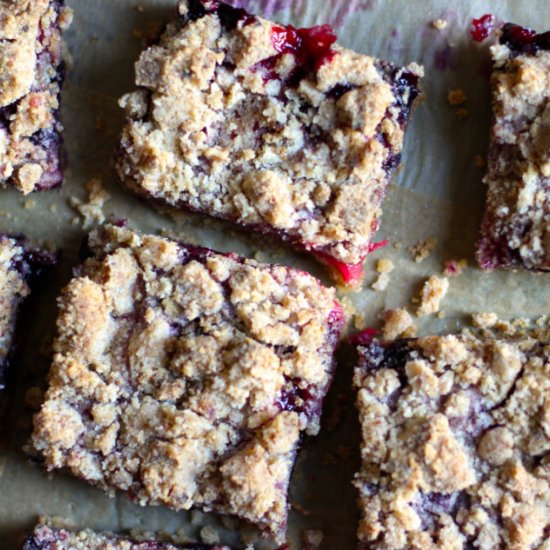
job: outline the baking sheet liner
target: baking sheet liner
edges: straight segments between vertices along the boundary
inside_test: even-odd
[[[461,276],[451,279],[450,290],[443,303],[444,318],[430,317],[417,322],[421,333],[457,331],[468,324],[471,312],[493,311],[503,318],[526,317],[535,318],[550,311],[550,276],[507,272],[484,274],[474,264],[473,253],[483,208],[482,170],[475,166],[475,157],[486,153],[490,114],[488,88],[488,43],[476,44],[467,33],[472,18],[488,13],[544,31],[550,27],[548,0],[513,1],[373,0],[240,0],[239,4],[261,14],[302,27],[327,22],[334,24],[342,45],[401,64],[416,61],[426,66],[425,100],[417,109],[408,133],[403,163],[386,198],[380,238],[388,238],[392,244],[370,256],[363,290],[340,293],[348,310],[367,325],[379,326],[377,316],[383,308],[409,306],[426,276],[441,272],[444,260],[466,258],[470,266]],[[109,166],[123,119],[116,98],[133,88],[133,64],[142,48],[141,38],[150,25],[169,19],[175,1],[139,0],[133,0],[69,0],[76,17],[65,37],[74,62],[66,88],[63,109],[69,165],[65,186],[61,190],[24,197],[10,190],[1,190],[0,231],[24,232],[35,242],[46,242],[62,251],[61,266],[35,294],[20,327],[20,344],[15,363],[11,405],[4,419],[0,455],[0,548],[14,549],[39,515],[59,517],[78,527],[88,526],[95,529],[157,531],[197,538],[203,525],[213,525],[224,542],[242,545],[238,534],[210,514],[174,512],[162,507],[142,508],[129,502],[123,494],[111,499],[85,483],[61,474],[49,475],[26,459],[21,448],[30,434],[31,410],[24,400],[27,389],[44,385],[55,322],[56,296],[68,280],[86,231],[77,212],[68,204],[72,198],[86,199],[85,183],[92,177],[101,177],[111,198],[104,207],[105,215],[129,219],[132,226],[146,231],[170,233],[203,245],[264,260],[280,262],[308,270],[330,284],[325,270],[309,257],[205,219],[156,211],[116,184]],[[340,351],[337,377],[328,399],[323,431],[317,439],[306,441],[292,481],[289,538],[292,548],[299,548],[302,529],[321,529],[325,537],[319,549],[354,548],[357,515],[351,481],[358,464],[358,430],[350,387],[354,353],[345,347]],[[396,267],[385,292],[371,291],[377,258],[390,258]],[[414,263],[406,248],[429,236],[438,239],[434,254],[421,263]],[[463,88],[467,95],[468,117],[460,120],[445,99],[449,89]],[[439,17],[447,22],[447,28],[438,31],[430,23]]]

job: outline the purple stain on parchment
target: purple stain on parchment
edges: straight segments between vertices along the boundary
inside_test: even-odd
[[[317,4],[320,0],[225,0],[228,4],[245,9],[266,18],[270,18],[277,12],[289,9],[296,13],[303,13],[308,6],[312,4]],[[355,13],[372,10],[378,6],[381,0],[332,0],[331,10],[327,14],[326,20],[324,22],[336,27],[342,26],[348,17]]]

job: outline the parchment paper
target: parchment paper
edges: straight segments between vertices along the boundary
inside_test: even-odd
[[[514,1],[376,0],[240,0],[250,9],[301,27],[330,21],[345,46],[399,63],[417,61],[425,64],[425,101],[416,111],[408,134],[403,164],[385,200],[380,237],[403,243],[400,251],[390,245],[369,258],[364,290],[341,294],[347,306],[365,317],[365,323],[378,327],[377,314],[386,307],[412,306],[410,302],[427,276],[441,271],[444,260],[466,258],[470,266],[463,275],[452,279],[449,293],[443,303],[445,318],[430,317],[418,322],[420,333],[456,331],[467,325],[471,312],[493,311],[503,318],[536,317],[550,311],[550,276],[507,272],[484,274],[474,265],[473,252],[483,208],[482,171],[474,165],[475,155],[486,153],[490,111],[487,81],[488,45],[473,42],[467,32],[471,19],[487,12],[543,31],[550,28],[549,0]],[[215,525],[225,542],[242,545],[237,534],[222,528],[215,516],[173,512],[161,507],[141,508],[120,495],[113,500],[85,483],[60,474],[48,476],[40,467],[29,463],[21,449],[29,435],[31,411],[23,402],[27,388],[44,385],[54,327],[57,294],[78,262],[78,250],[86,232],[68,202],[70,197],[86,198],[85,181],[100,176],[112,197],[105,207],[106,214],[129,219],[132,226],[147,231],[165,231],[214,248],[305,268],[330,285],[324,269],[306,256],[203,219],[160,213],[117,186],[110,171],[110,161],[121,125],[121,113],[115,100],[133,87],[133,64],[143,46],[139,38],[150,23],[167,20],[176,0],[139,0],[143,10],[136,10],[137,0],[69,0],[76,18],[65,38],[75,64],[68,78],[63,109],[69,164],[65,186],[61,190],[24,198],[14,192],[1,190],[0,231],[23,231],[36,242],[48,242],[62,251],[62,265],[34,296],[21,329],[12,390],[12,402],[3,423],[8,432],[0,450],[0,549],[18,548],[24,532],[40,514],[65,518],[76,526],[121,531],[136,529],[197,536],[203,524]],[[291,513],[289,534],[292,548],[298,548],[302,528],[324,530],[322,549],[355,548],[356,509],[351,481],[358,464],[358,431],[350,388],[353,352],[345,347],[341,350],[337,378],[329,396],[323,432],[317,439],[307,441],[299,459],[292,485],[292,500],[296,509]],[[371,291],[377,258],[390,258],[396,265],[386,292]],[[437,237],[438,247],[428,259],[417,265],[405,249],[425,237]],[[464,88],[469,116],[461,121],[446,100],[448,89]],[[429,24],[438,17],[447,21],[448,27],[438,31]]]

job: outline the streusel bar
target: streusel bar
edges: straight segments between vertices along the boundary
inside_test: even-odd
[[[65,72],[63,58],[61,33],[71,22],[71,11],[63,6],[63,0],[26,0],[4,1],[0,2],[0,185],[13,185],[25,194],[39,190],[51,189],[61,184],[63,179],[61,152],[60,94]]]
[[[96,533],[90,530],[74,531],[58,528],[53,528],[47,525],[38,525],[30,536],[25,539],[23,550],[230,550],[229,546],[211,546],[200,544],[190,544],[178,545],[156,541],[139,541],[113,535]]]
[[[537,34],[532,30],[508,23],[502,30],[499,43],[491,48],[494,66],[491,82],[493,98],[493,120],[487,174],[484,180],[488,187],[486,211],[477,253],[478,261],[483,269],[508,268],[521,268],[546,271],[550,270],[550,53],[550,33]]]
[[[358,391],[357,402],[362,430],[362,467],[356,478],[361,516],[359,530],[360,549],[422,549],[453,550],[474,548],[482,550],[507,549],[547,549],[550,528],[550,343],[529,339],[510,341],[462,336],[433,336],[414,340],[399,340],[388,343],[372,342],[359,348],[360,360],[353,380]]]
[[[33,250],[28,247],[25,238],[20,236],[14,237],[0,233],[0,391],[5,387],[7,370],[13,345],[13,341],[18,311],[23,301],[30,294],[30,284],[35,277],[39,275],[42,269],[52,267],[56,260],[55,255],[45,251]]]
[[[146,49],[135,66],[138,90],[121,98],[127,117],[116,164],[120,179],[130,188],[155,201],[228,220],[251,230],[271,235],[309,251],[339,272],[345,282],[357,282],[361,275],[361,263],[373,248],[386,186],[400,161],[405,127],[414,101],[418,94],[422,69],[416,63],[404,68],[341,47],[328,24],[304,30],[268,21],[217,1],[180,0],[178,18],[169,24],[159,43]]]
[[[32,445],[49,470],[63,468],[111,493],[119,488],[140,504],[164,504],[175,509],[197,508],[235,515],[252,523],[276,539],[283,540],[287,519],[287,490],[302,433],[315,434],[319,431],[322,403],[333,376],[333,354],[345,319],[333,289],[327,289],[307,273],[285,267],[268,265],[150,235],[141,235],[123,226],[108,225],[90,234],[90,256],[61,295],[55,355],[44,405],[35,418]]]

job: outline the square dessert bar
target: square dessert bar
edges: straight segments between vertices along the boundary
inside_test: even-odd
[[[322,405],[333,375],[333,356],[345,317],[331,290],[306,273],[281,266],[268,265],[150,235],[141,235],[121,226],[107,225],[91,234],[89,244],[91,255],[61,295],[55,354],[49,377],[50,386],[41,411],[35,416],[32,448],[50,470],[61,468],[110,492],[120,489],[141,505],[166,505],[174,509],[197,508],[234,515],[250,522],[277,540],[283,540],[287,521],[287,491],[302,433],[315,434],[319,431]]]
[[[472,336],[433,336],[414,340],[399,340],[389,343],[372,342],[358,348],[360,357],[354,380],[358,393],[357,402],[362,430],[362,468],[355,478],[361,516],[358,536],[361,549],[525,549],[547,549],[550,528],[550,343],[527,339],[515,341],[476,338]]]
[[[503,27],[498,44],[491,48],[494,66],[491,82],[493,101],[493,125],[491,135],[487,174],[484,181],[488,185],[486,210],[476,257],[483,269],[505,268],[550,271],[550,33],[538,34],[529,29],[508,23]]]
[[[0,5],[0,185],[13,185],[25,194],[35,191],[48,189],[61,185],[63,178],[61,159],[61,126],[59,112],[60,95],[64,74],[61,33],[70,23],[71,11],[63,6],[63,0],[25,0],[9,1],[1,0]]]
[[[51,267],[56,263],[55,255],[44,251],[32,250],[27,246],[26,239],[20,236],[16,237],[0,234],[0,391],[4,389],[13,343],[17,315],[20,307],[25,298],[30,294],[30,285],[35,277],[45,268]]]
[[[413,104],[418,94],[422,68],[415,64],[404,68],[340,47],[332,30],[327,24],[304,30],[274,23],[217,1],[179,0],[179,16],[167,28],[159,43],[145,50],[136,65],[136,83],[139,89],[120,99],[128,117],[115,163],[119,177],[128,187],[154,201],[228,220],[254,231],[269,234],[311,252],[338,272],[346,282],[360,278],[362,261],[376,245],[372,240],[381,216],[381,202],[392,173],[400,161],[405,127]]]
[[[23,545],[23,550],[230,550],[229,546],[211,546],[200,544],[190,544],[178,545],[154,541],[139,541],[107,534],[100,534],[89,530],[85,530],[77,532],[64,529],[55,528],[45,525],[38,525],[31,536],[27,537]]]

